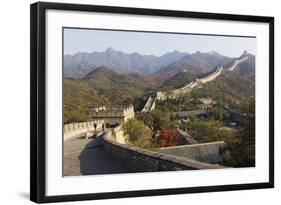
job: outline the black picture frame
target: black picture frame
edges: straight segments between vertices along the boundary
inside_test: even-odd
[[[211,13],[151,9],[118,7],[89,5],[75,4],[38,2],[31,5],[30,10],[30,111],[30,199],[35,202],[39,203],[84,200],[91,200],[115,198],[132,197],[163,195],[221,191],[269,188],[274,188],[274,17],[238,15]],[[214,186],[210,186],[187,188],[178,188],[151,190],[116,192],[67,195],[51,196],[46,196],[46,182],[45,178],[46,174],[45,160],[46,156],[45,152],[46,138],[45,134],[46,132],[45,122],[46,110],[46,95],[45,91],[46,87],[45,76],[46,71],[45,64],[45,38],[46,32],[45,28],[46,22],[46,9],[60,10],[111,13],[130,14],[158,16],[204,19],[227,20],[254,22],[259,22],[268,23],[269,27],[269,96],[269,181],[261,183],[237,184]]]

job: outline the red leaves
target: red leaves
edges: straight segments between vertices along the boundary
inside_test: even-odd
[[[178,139],[179,139],[177,131],[172,129],[161,129],[158,136],[157,135],[157,139],[159,143],[160,147],[165,147],[176,146],[178,143]]]

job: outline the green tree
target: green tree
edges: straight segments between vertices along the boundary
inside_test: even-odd
[[[162,128],[174,128],[174,124],[171,121],[169,116],[165,113],[158,110],[154,110],[144,115],[143,118],[142,117],[144,123],[149,127],[152,132],[153,136],[157,133],[156,132]]]
[[[129,139],[130,142],[134,142],[138,141],[142,139],[146,139],[151,138],[151,131],[146,127],[144,123],[136,119],[130,119],[125,123],[124,123],[122,128],[124,132],[125,135],[128,135]]]
[[[221,136],[222,132],[221,126],[222,128],[223,124],[223,123],[210,119],[212,120],[205,121],[191,120],[188,124],[188,130],[190,130],[193,135],[198,136],[198,141],[202,143],[209,142],[218,141],[223,140]]]
[[[221,108],[214,108],[213,112],[212,113],[212,114],[216,120],[220,120],[220,121],[225,119],[228,118],[229,118],[229,113],[225,110]]]
[[[88,112],[85,111],[81,109],[82,110],[76,110],[74,109],[70,111],[65,109],[64,112],[64,124],[70,123],[81,122],[90,121],[91,119],[88,113]]]
[[[247,115],[248,119],[248,123],[244,124],[241,130],[237,133],[237,137],[235,137],[239,140],[235,142],[231,142],[227,144],[226,149],[230,151],[230,155],[225,157],[224,161],[225,165],[235,167],[250,167],[255,166],[255,100],[256,99],[252,98],[248,101],[247,101],[241,105],[241,110]]]

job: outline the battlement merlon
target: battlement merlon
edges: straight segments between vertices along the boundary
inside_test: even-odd
[[[103,106],[98,108],[94,108],[90,110],[90,115],[93,117],[104,117],[102,116],[109,117],[123,117],[131,114],[134,113],[134,108],[131,104],[129,107],[124,107],[120,106],[116,107],[109,107]]]

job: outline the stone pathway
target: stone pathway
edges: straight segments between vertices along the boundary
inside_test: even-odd
[[[92,175],[101,174],[107,174],[126,173],[133,172],[129,168],[124,161],[117,159],[109,153],[104,150],[102,146],[102,141],[100,137],[95,139],[90,139],[78,138],[70,139],[64,142],[64,176]]]

